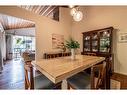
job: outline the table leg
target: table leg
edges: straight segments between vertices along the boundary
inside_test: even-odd
[[[110,89],[110,79],[111,71],[110,73],[111,66],[110,68],[109,58],[107,58],[106,61],[107,62],[106,67],[106,89]]]
[[[66,79],[62,81],[62,89],[67,89],[67,80]]]

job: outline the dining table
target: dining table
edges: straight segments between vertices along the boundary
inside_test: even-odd
[[[64,85],[67,83],[66,79],[86,69],[92,67],[92,66],[104,61],[105,61],[105,58],[103,57],[92,56],[84,55],[76,55],[76,57],[73,61],[71,58],[71,56],[64,57],[60,57],[49,59],[41,59],[36,61],[32,61],[32,65],[43,74],[50,80],[54,83],[56,84],[57,83],[62,81],[62,88],[65,89],[67,88],[67,85]]]

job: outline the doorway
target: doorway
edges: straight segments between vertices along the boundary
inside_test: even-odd
[[[23,52],[35,53],[35,37],[27,36],[20,36],[16,35],[14,36],[13,37],[13,58],[16,59],[20,59],[22,55]]]
[[[23,64],[24,64],[22,60],[21,54],[25,51],[29,52],[35,55],[35,48],[36,50],[35,43],[35,23],[31,21],[22,19],[22,18],[13,17],[8,15],[0,14],[0,22],[4,30],[2,33],[2,37],[1,40],[3,44],[0,43],[1,44],[0,46],[2,46],[1,51],[6,51],[1,53],[3,58],[0,60],[4,60],[3,64],[2,62],[3,69],[1,73],[0,74],[0,89],[24,89],[24,69]],[[5,46],[5,48],[2,47]]]

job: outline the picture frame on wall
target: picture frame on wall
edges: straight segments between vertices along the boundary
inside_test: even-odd
[[[118,37],[120,37],[118,39],[120,40],[117,40],[121,43],[126,43],[127,41],[127,33],[120,33]]]
[[[52,48],[55,49],[62,49],[64,45],[64,35],[56,34],[52,34]]]

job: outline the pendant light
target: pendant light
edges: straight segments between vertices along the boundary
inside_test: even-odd
[[[83,13],[80,11],[78,11],[74,14],[73,19],[76,21],[81,21],[83,18]]]
[[[79,9],[79,7],[72,7],[70,11],[71,16],[73,16],[74,21],[81,21],[83,18],[83,14]]]
[[[75,16],[73,15],[77,12],[76,8],[72,8],[70,12],[71,16]]]

